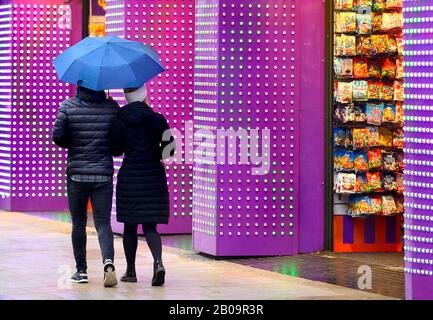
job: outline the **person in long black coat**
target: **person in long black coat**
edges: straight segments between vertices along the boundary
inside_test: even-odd
[[[137,228],[140,224],[154,259],[154,273],[152,281],[152,286],[160,286],[164,284],[165,278],[165,269],[162,262],[162,248],[160,235],[157,231],[157,224],[169,224],[169,195],[165,169],[161,159],[170,157],[174,152],[174,143],[170,133],[168,124],[164,116],[152,110],[145,101],[147,92],[144,86],[137,89],[124,89],[125,97],[129,103],[120,109],[117,117],[113,122],[110,130],[113,154],[118,155],[125,155],[123,162],[117,177],[116,204],[117,220],[124,223],[123,245],[127,261],[127,269],[125,274],[121,277],[121,281],[128,282],[137,282],[135,266],[135,261],[138,241],[137,236]],[[171,139],[164,139],[165,135]]]

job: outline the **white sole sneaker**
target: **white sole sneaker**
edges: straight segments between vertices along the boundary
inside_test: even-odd
[[[83,279],[77,280],[70,279],[70,282],[73,283],[88,283],[88,280],[87,279]]]
[[[114,287],[118,284],[116,275],[115,271],[114,266],[110,265],[103,268],[105,269],[104,276],[104,287]]]

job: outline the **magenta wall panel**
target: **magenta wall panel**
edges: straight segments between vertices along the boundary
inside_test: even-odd
[[[404,1],[404,44],[405,74],[405,198],[405,232],[404,239],[406,283],[406,299],[433,299],[433,159],[433,62],[432,58],[433,42],[433,31],[430,26],[433,18],[433,0],[423,0],[421,1]]]
[[[112,0],[107,2],[107,34],[116,35],[132,40],[143,42],[157,51],[166,70],[159,76],[148,82],[147,86],[150,106],[156,111],[162,113],[167,119],[171,127],[177,130],[176,136],[180,138],[177,148],[178,152],[182,154],[178,161],[166,165],[170,196],[171,208],[170,225],[159,225],[159,230],[164,233],[191,233],[192,207],[192,153],[188,153],[187,145],[192,146],[193,127],[191,122],[193,118],[194,51],[194,0],[180,0],[176,1],[158,0]],[[121,105],[126,104],[120,90],[114,90],[113,95]],[[122,232],[122,226],[116,223],[113,218],[115,231]],[[116,165],[120,169],[121,160],[117,159]]]
[[[58,81],[51,61],[72,43],[71,5],[63,5],[63,1],[48,0],[44,1],[38,0],[30,1],[16,0],[14,1],[2,1],[0,7],[1,28],[0,39],[0,153],[0,204],[2,209],[21,211],[53,211],[66,209],[65,184],[65,169],[66,161],[65,154],[51,142],[51,131],[60,103],[70,95],[70,86]]]
[[[195,144],[194,161],[193,244],[195,250],[218,256],[275,255],[286,255],[298,253],[298,246],[299,128],[299,74],[298,44],[296,40],[297,21],[295,0],[248,1],[244,0],[197,0],[196,5],[195,106],[194,111]],[[248,135],[239,140],[235,137],[226,139],[226,148],[222,149],[222,141],[219,129],[246,130]],[[260,165],[269,165],[269,170],[260,175],[256,174],[257,163],[252,159],[256,152],[269,159]],[[247,141],[248,150],[229,151],[229,146],[238,144],[240,140]],[[222,162],[218,158],[223,150],[229,156],[234,154],[239,160]],[[259,141],[253,140],[256,135],[252,130],[258,130]],[[239,159],[247,155],[249,160],[241,163]],[[259,150],[254,150],[255,144],[259,144]],[[264,133],[269,129],[269,137]]]

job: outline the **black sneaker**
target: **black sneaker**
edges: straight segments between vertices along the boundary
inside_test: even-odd
[[[117,284],[117,279],[115,271],[115,267],[112,261],[113,260],[107,259],[104,263],[104,287],[115,287]]]
[[[134,272],[127,271],[120,279],[120,281],[125,282],[132,283],[136,283],[137,281],[136,273]]]
[[[152,286],[160,286],[164,285],[165,281],[165,274],[166,272],[164,267],[162,263],[162,261],[158,261],[154,263],[154,274],[152,280]]]
[[[80,270],[82,271],[77,271],[70,279],[71,282],[74,283],[88,283],[88,277],[86,271],[84,271]]]

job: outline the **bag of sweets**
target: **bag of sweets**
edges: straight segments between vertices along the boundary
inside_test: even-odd
[[[380,146],[387,147],[392,147],[393,137],[393,132],[384,127],[379,127],[379,136]]]
[[[380,146],[380,140],[379,131],[378,127],[370,127],[368,128],[369,134],[369,147],[373,147]]]
[[[397,162],[396,156],[394,152],[383,151],[382,153],[383,157],[383,169],[387,171],[395,171],[399,169],[399,166]]]
[[[396,40],[398,48],[398,54],[402,56],[404,52],[403,51],[403,37],[401,36],[397,37],[396,36]]]
[[[380,149],[370,149],[367,154],[368,160],[368,169],[381,169],[382,167],[382,150]]]
[[[398,170],[401,171],[403,171],[405,167],[404,160],[404,156],[402,152],[397,152],[396,155],[397,162],[398,166]]]
[[[404,147],[404,130],[400,128],[399,128],[393,131],[393,146],[394,148],[403,149]]]
[[[389,37],[388,40],[388,50],[387,50],[389,53],[396,54],[398,53],[398,45],[396,39],[393,37]]]
[[[402,0],[386,0],[386,8],[389,9],[401,9],[403,6]]]
[[[374,78],[380,79],[381,77],[381,67],[377,61],[372,61],[369,63],[369,67],[368,71],[369,77]]]
[[[342,34],[342,35],[336,37],[335,55],[338,56],[355,56],[357,55],[356,48],[356,37],[354,36]]]
[[[401,58],[397,58],[396,61],[396,78],[399,79],[403,79],[404,75],[403,59]]]
[[[341,33],[350,32],[356,32],[357,30],[357,20],[356,13],[352,12],[341,12],[336,14],[336,20],[335,24],[337,33],[338,32],[343,32]]]
[[[399,194],[403,194],[404,192],[404,175],[401,173],[396,173],[396,177],[397,189],[396,189]]]
[[[363,172],[368,171],[368,158],[366,153],[362,151],[356,151],[358,152],[354,152],[354,158],[353,162],[354,164],[354,168],[356,172]]]
[[[392,12],[394,13],[383,13],[382,16],[382,30],[387,31],[394,29],[402,29],[403,27],[403,15],[400,13]]]
[[[357,47],[356,49],[358,53],[359,54],[363,56],[367,57],[371,56],[372,50],[371,44],[371,40],[370,36],[362,36],[357,38]]]
[[[386,103],[388,104],[384,104],[383,115],[383,122],[395,122],[396,120],[396,108],[394,104]]]
[[[377,32],[382,30],[382,14],[374,13],[372,16],[372,31]]]
[[[393,198],[395,199],[394,200],[396,205],[398,215],[399,214],[404,214],[405,209],[404,208],[404,197],[402,196],[397,196]]]
[[[381,87],[383,84],[380,82],[373,81],[369,81],[368,84],[368,99],[373,100],[378,100],[380,99]]]
[[[353,173],[338,173],[337,176],[336,181],[337,179],[336,186],[336,192],[339,193],[355,193],[356,191],[356,175]]]
[[[395,79],[396,75],[396,65],[392,59],[388,58],[384,61],[384,63],[382,67],[381,74],[382,78],[393,79]]]
[[[366,120],[366,115],[364,110],[364,106],[360,105],[356,105],[354,106],[355,118],[354,122],[365,122]]]
[[[346,137],[346,128],[336,127],[334,129],[334,146],[339,147],[345,147]]]
[[[381,215],[382,213],[382,201],[381,196],[370,196],[371,210],[371,214],[377,215]]]
[[[367,182],[367,186],[368,190],[372,192],[376,192],[381,191],[382,185],[381,180],[381,176],[380,172],[367,172],[366,174]]]
[[[359,173],[358,175],[357,173],[356,188],[356,192],[359,193],[365,193],[367,189],[366,190],[367,185],[366,180],[366,174],[364,173]]]
[[[366,120],[368,124],[376,125],[380,125],[382,124],[383,104],[376,104],[368,103],[366,106]]]
[[[353,146],[354,150],[362,149],[368,147],[369,145],[369,130],[366,128],[353,128]]]
[[[391,195],[383,195],[382,198],[382,212],[384,216],[391,216],[396,214],[397,212],[397,208],[394,199],[395,198]]]
[[[375,11],[382,11],[386,9],[386,0],[373,0],[372,10]]]
[[[353,100],[356,101],[364,101],[368,100],[368,82],[366,81],[360,80],[356,80],[354,81],[353,82]]]
[[[354,78],[365,78],[369,77],[368,64],[366,59],[356,59],[354,60],[353,69],[353,74]]]
[[[400,125],[401,126],[403,126],[404,122],[404,115],[403,102],[399,101],[397,101],[396,104],[396,123]]]
[[[389,36],[387,35],[372,35],[371,38],[372,55],[379,54],[383,54],[387,53],[388,47],[388,40]]]
[[[361,9],[368,9],[372,6],[373,2],[372,0],[357,0],[355,4],[355,6],[358,10]]]
[[[391,85],[387,83],[383,83],[381,87],[380,94],[380,99],[387,101],[392,101],[394,97],[394,84]]]
[[[335,58],[334,61],[334,69],[336,76],[343,77],[351,77],[353,74],[353,60],[350,58]]]
[[[370,203],[370,198],[367,196],[355,196],[353,199],[353,204],[350,206],[352,207],[351,211],[351,215],[354,216],[359,216],[363,215],[370,214],[371,210]]]
[[[384,173],[382,178],[383,180],[383,190],[388,191],[396,191],[397,189],[397,183],[395,174],[391,172],[386,172],[388,173]]]
[[[337,102],[344,103],[348,103],[352,101],[353,99],[353,86],[352,82],[338,82],[337,85]]]
[[[357,30],[358,34],[370,34],[372,29],[372,18],[371,14],[358,14],[356,15],[357,25]]]
[[[354,6],[353,0],[335,0],[335,9],[340,9],[338,10],[347,9],[352,9]]]
[[[394,84],[394,100],[397,101],[404,101],[404,90],[403,83],[400,81],[395,81]]]

